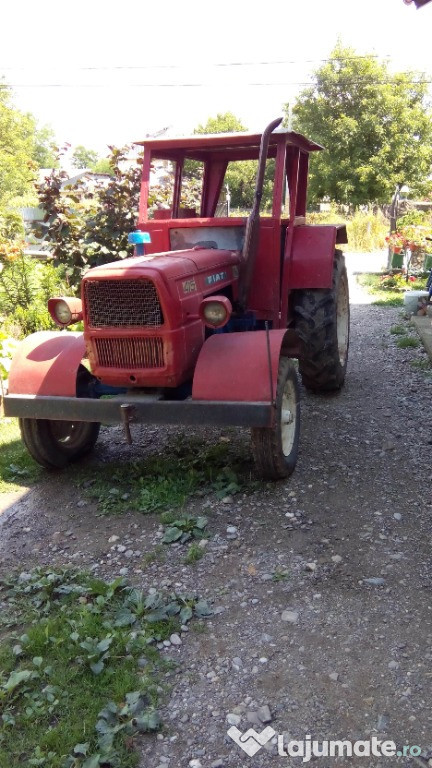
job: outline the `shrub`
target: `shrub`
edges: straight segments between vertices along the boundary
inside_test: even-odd
[[[377,213],[357,211],[347,225],[349,249],[355,251],[369,251],[381,249],[385,246],[385,238],[388,232],[388,224],[382,213]]]
[[[0,321],[4,333],[13,337],[25,336],[38,330],[45,330],[55,327],[47,309],[47,301],[50,296],[63,294],[69,291],[63,279],[63,271],[50,264],[42,264],[24,255],[23,248],[25,244],[21,241],[0,244]]]
[[[383,214],[379,211],[375,213],[368,211],[357,210],[352,215],[346,213],[346,208],[332,204],[329,210],[318,213],[308,213],[308,223],[316,225],[320,224],[324,225],[342,223],[346,223],[348,238],[348,243],[347,250],[366,252],[381,249],[385,246],[385,239],[388,232],[389,225]]]
[[[52,246],[55,258],[55,263],[64,265],[66,277],[74,290],[78,292],[82,276],[89,268],[132,255],[133,249],[128,243],[128,234],[134,229],[137,216],[140,185],[140,169],[138,161],[135,167],[124,170],[124,163],[127,157],[126,148],[122,149],[111,148],[111,155],[109,159],[112,169],[112,174],[107,185],[99,184],[92,190],[85,189],[84,185],[76,185],[73,189],[61,186],[67,176],[63,171],[54,170],[39,188],[40,205],[46,212],[45,220],[48,224],[47,234]]]
[[[17,345],[16,340],[7,336],[8,335],[0,331],[0,379],[6,380],[8,377],[12,358]]]

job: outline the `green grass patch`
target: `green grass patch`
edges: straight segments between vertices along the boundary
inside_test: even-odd
[[[373,298],[372,305],[394,307],[403,306],[403,299],[404,293],[408,290],[424,290],[426,283],[426,279],[417,279],[406,282],[405,278],[399,274],[394,275],[382,274],[357,274],[357,281]]]
[[[138,462],[119,465],[106,464],[81,474],[80,485],[86,494],[97,501],[101,512],[105,514],[120,514],[127,510],[135,509],[144,513],[156,513],[181,509],[190,497],[214,492],[219,498],[255,487],[256,483],[251,478],[251,460],[244,450],[241,454],[231,442],[220,442],[210,445],[199,439],[187,437],[173,440],[166,448],[163,455],[151,455]],[[163,520],[167,525],[179,516],[167,516]]]
[[[396,345],[400,348],[404,349],[407,348],[417,348],[422,344],[418,338],[411,336],[403,336],[396,340]]]
[[[415,359],[417,360],[412,360],[410,363],[413,368],[427,372],[431,372],[432,371],[432,367],[431,362],[429,359]]]
[[[20,430],[16,419],[2,418],[0,421],[0,493],[13,492],[25,487],[34,482],[41,476],[42,470],[30,456],[21,440]]]
[[[204,555],[204,549],[197,542],[193,542],[189,547],[186,557],[184,559],[184,563],[189,565],[194,564],[200,560]]]
[[[0,598],[5,606],[1,618],[2,631],[0,647],[0,765],[10,768],[37,766],[48,768],[127,768],[137,764],[136,742],[140,735],[157,730],[161,726],[157,708],[164,681],[172,666],[159,655],[156,645],[193,617],[202,618],[211,614],[208,605],[195,597],[164,593],[147,594],[127,586],[122,579],[109,583],[69,570],[55,572],[39,570],[0,584]]]
[[[393,335],[400,335],[398,336],[406,335],[407,331],[406,327],[402,325],[392,325],[390,329],[390,333]]]

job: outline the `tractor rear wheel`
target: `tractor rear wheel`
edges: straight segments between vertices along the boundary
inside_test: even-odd
[[[275,405],[276,413],[275,426],[268,428],[253,428],[251,432],[252,442],[252,450],[258,475],[265,480],[274,480],[286,478],[293,472],[297,461],[300,426],[300,410],[298,377],[294,364],[289,358],[280,357]]]
[[[294,300],[295,328],[301,341],[302,347],[299,368],[303,385],[308,389],[315,392],[327,392],[340,390],[344,383],[347,365],[349,342],[349,295],[347,274],[344,257],[341,251],[335,251],[332,288],[328,290],[309,290],[297,291]]]
[[[30,455],[41,465],[48,469],[60,469],[65,467],[70,463],[78,460],[92,450],[98,438],[100,424],[93,422],[80,422],[28,419],[18,419],[22,438]]]

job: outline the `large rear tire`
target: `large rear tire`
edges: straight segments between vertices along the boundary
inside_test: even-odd
[[[347,365],[349,342],[349,289],[344,257],[341,251],[335,251],[333,274],[333,284],[331,290],[309,290],[297,291],[294,300],[295,327],[302,345],[299,367],[303,385],[308,389],[315,392],[328,392],[340,390],[344,383]]]
[[[22,438],[30,455],[42,466],[50,470],[64,468],[70,463],[78,460],[90,452],[93,448],[97,440],[100,427],[100,423],[26,419],[18,419]]]
[[[297,462],[300,426],[300,402],[299,387],[297,373],[293,363],[289,358],[281,357],[279,365],[275,407],[276,407],[276,417],[274,426],[270,428],[255,428],[251,429],[252,449],[257,473],[263,480],[275,480],[287,478],[294,470]]]

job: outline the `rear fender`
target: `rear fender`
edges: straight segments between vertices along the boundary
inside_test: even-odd
[[[80,364],[85,355],[85,345],[82,333],[74,333],[65,331],[57,332],[44,331],[33,334],[28,337],[19,345],[12,362],[9,378],[9,394],[26,394],[60,396],[76,396],[76,388],[77,372]]]
[[[196,366],[193,382],[192,398],[196,400],[254,402],[272,402],[276,395],[279,360],[281,353],[289,354],[292,349],[291,331],[273,330],[268,333],[269,338],[273,392],[271,396],[268,345],[266,332],[262,331],[216,334],[209,337],[201,349]]]
[[[332,288],[334,254],[336,244],[347,242],[345,226],[302,226],[294,228],[291,265],[289,276],[289,289],[328,289]]]

